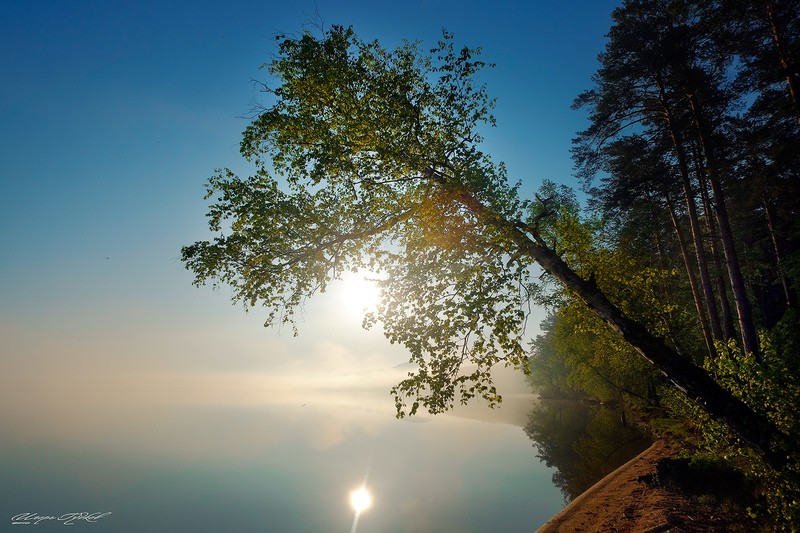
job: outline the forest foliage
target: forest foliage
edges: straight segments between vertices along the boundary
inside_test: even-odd
[[[778,526],[790,528],[800,522],[797,476],[800,394],[800,326],[796,301],[800,280],[800,92],[800,3],[793,1],[641,1],[625,1],[613,14],[613,22],[592,88],[577,96],[574,107],[587,110],[591,125],[575,137],[573,155],[591,209],[581,223],[592,236],[582,240],[583,254],[574,256],[569,264],[592,273],[602,289],[624,305],[626,313],[647,325],[683,356],[708,370],[717,382],[792,435],[795,478],[773,475],[695,404],[664,384],[658,375],[636,365],[629,349],[604,333],[568,295],[552,309],[541,334],[532,344],[531,381],[545,396],[593,399],[642,407],[664,405],[696,427],[709,450],[726,457],[765,482],[769,510]]]

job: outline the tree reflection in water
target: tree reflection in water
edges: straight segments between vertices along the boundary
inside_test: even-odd
[[[537,456],[550,467],[555,467],[557,471],[553,476],[553,482],[561,490],[566,502],[571,501],[606,475],[648,447],[652,441],[636,428],[626,424],[621,411],[601,406],[592,406],[570,401],[545,400],[536,403],[530,413],[525,431],[538,450]]]

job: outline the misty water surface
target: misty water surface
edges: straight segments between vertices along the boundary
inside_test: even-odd
[[[0,498],[4,527],[22,531],[33,525],[10,526],[11,518],[24,512],[50,516],[79,512],[111,512],[93,524],[77,522],[69,531],[271,531],[280,532],[351,531],[354,514],[348,503],[348,492],[365,482],[374,499],[372,507],[359,516],[357,532],[470,531],[532,531],[563,507],[564,498],[552,481],[554,470],[539,461],[536,448],[523,430],[533,401],[531,395],[509,394],[503,408],[493,412],[480,404],[449,415],[396,420],[387,388],[356,374],[339,380],[302,383],[255,376],[231,377],[230,382],[214,377],[171,378],[156,384],[138,385],[80,386],[43,384],[40,390],[14,390],[15,405],[0,406],[3,429],[0,470]],[[35,531],[62,531],[65,526],[54,520],[42,520]]]

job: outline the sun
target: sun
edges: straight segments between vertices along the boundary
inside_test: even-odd
[[[369,508],[372,502],[372,498],[371,496],[364,486],[359,488],[350,493],[350,503],[356,513],[360,513]]]
[[[349,314],[360,320],[368,312],[376,310],[380,297],[380,292],[374,279],[375,275],[364,271],[359,271],[344,278],[341,293],[341,298],[343,303]]]

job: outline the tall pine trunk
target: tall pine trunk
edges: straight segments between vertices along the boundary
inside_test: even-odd
[[[690,287],[706,347],[707,356],[713,358],[715,354],[713,339],[695,274],[693,269],[689,252],[672,202],[668,193],[665,192],[667,207],[672,225],[675,232],[682,258],[685,266]]]
[[[719,319],[719,315],[708,269],[708,262],[706,256],[695,203],[695,198],[690,179],[687,159],[682,138],[675,121],[672,111],[662,98],[662,104],[669,134],[672,141],[674,152],[677,160],[681,184],[683,190],[698,267],[699,274],[712,335],[715,340],[723,340],[723,335]]]
[[[668,280],[664,285],[660,286],[663,300],[667,305],[663,318],[664,324],[666,328],[668,338],[673,348],[679,355],[684,356],[683,348],[678,339],[673,326],[674,322],[672,309],[673,305],[673,295],[675,288]],[[672,268],[672,262],[668,259],[661,236],[660,232],[657,228],[653,234],[654,242],[658,258],[658,262],[661,268],[667,270]],[[690,280],[691,291],[697,311],[702,313],[702,303],[696,285],[696,279]],[[708,348],[708,341],[710,338],[710,333],[706,322],[704,332],[704,337]],[[686,265],[691,265],[690,261],[687,262],[688,256],[685,249],[680,251]],[[685,247],[685,243],[679,243],[679,247]],[[678,235],[678,239],[682,239],[682,235]],[[703,320],[705,319],[704,315],[701,315]]]
[[[702,152],[705,158],[708,177],[714,197],[713,203],[721,238],[728,273],[738,317],[739,332],[741,336],[742,346],[745,353],[750,353],[760,362],[759,344],[754,324],[752,311],[738,259],[723,190],[718,174],[718,169],[713,145],[710,136],[710,128],[696,95],[692,93],[689,98],[690,106],[697,130]]]
[[[783,254],[776,234],[774,217],[770,203],[766,195],[766,193],[762,192],[762,202],[764,206],[767,226],[775,257],[776,269],[778,275],[781,282],[787,309],[795,307],[794,296],[787,278],[785,274],[785,269],[783,263]]]
[[[736,333],[727,292],[724,273],[720,251],[718,245],[718,231],[716,226],[707,186],[707,181],[700,172],[700,189],[705,215],[704,220],[709,238],[709,243],[715,271],[715,280],[720,307],[723,333],[726,340],[735,337]]]

